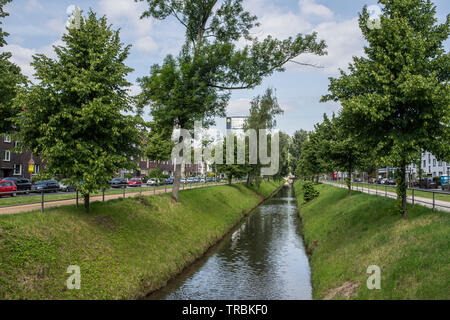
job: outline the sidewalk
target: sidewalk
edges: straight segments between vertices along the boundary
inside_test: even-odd
[[[0,208],[0,215],[5,215],[21,213],[41,210],[41,203],[32,203],[34,204],[29,204],[17,206]],[[72,205],[76,205],[76,199],[70,199],[68,200],[50,201],[44,203],[44,209]],[[149,191],[142,192],[142,196],[151,196],[155,194],[160,194],[173,192],[171,187],[166,190],[160,189]],[[220,184],[206,185],[190,185],[184,188],[186,190],[215,186],[227,184],[225,183],[218,183]],[[124,198],[123,194],[116,194],[112,195],[105,195],[105,201],[115,199]],[[102,202],[103,199],[102,196],[95,196],[90,198],[90,203],[97,202]],[[135,197],[140,195],[139,190],[135,193],[125,193],[125,198]],[[82,196],[79,199],[79,206],[82,207],[84,206],[84,202]],[[181,186],[179,191],[183,191],[183,187]]]
[[[377,191],[372,189],[357,187],[352,185],[352,190],[363,192],[369,194],[375,195],[397,199],[397,194],[393,192],[381,190]],[[421,205],[429,208],[433,208],[433,200],[427,198],[414,196],[414,204]],[[435,205],[436,209],[441,211],[450,212],[450,202],[438,200],[435,200]],[[326,181],[321,181],[322,183],[342,188],[347,189],[346,185],[339,184]],[[412,204],[413,200],[411,196],[408,195],[407,202]]]

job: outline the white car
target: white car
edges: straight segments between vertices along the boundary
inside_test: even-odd
[[[157,184],[156,180],[152,179],[150,179],[147,181],[147,185],[152,185],[150,186],[156,185],[157,185]]]

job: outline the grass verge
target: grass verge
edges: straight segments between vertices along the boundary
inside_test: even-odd
[[[167,281],[204,254],[206,250],[219,240],[254,207],[260,203],[264,196],[241,185],[233,185],[180,191],[180,203],[173,202],[168,194],[114,200],[104,203],[92,202],[90,215],[72,206],[49,209],[45,213],[35,212],[0,217],[0,299],[132,299],[139,298],[165,285]],[[70,275],[65,272],[70,265],[78,265],[81,270],[81,290],[67,290],[66,281]],[[270,182],[262,184],[261,191],[275,190],[280,184]]]
[[[316,186],[320,192],[319,198],[305,204],[301,192],[301,182],[296,182],[295,187],[299,203],[306,246],[310,255],[310,262],[312,273],[313,297],[319,299],[450,299],[450,215],[444,212],[436,211],[420,206],[409,205],[409,216],[406,220],[394,212],[395,200],[356,192],[349,198],[346,190],[326,185]],[[369,290],[366,284],[370,274],[365,273],[370,265],[378,265],[381,269],[381,290]]]

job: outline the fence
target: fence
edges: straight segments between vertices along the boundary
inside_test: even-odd
[[[422,189],[416,188],[407,188],[407,199],[414,205],[418,203],[424,204],[431,207],[433,211],[440,208],[450,209],[450,192],[443,191]],[[378,184],[375,183],[373,184],[362,182],[352,182],[353,190],[359,191],[391,198],[396,199],[398,198],[397,194],[392,193],[396,191],[394,185]],[[325,180],[332,183],[337,183],[346,187],[344,180]],[[424,201],[427,197],[430,201]],[[441,200],[437,198],[443,198]]]
[[[29,205],[35,205],[40,204],[40,208],[41,212],[44,212],[46,203],[55,203],[74,200],[78,209],[80,200],[80,195],[79,191],[67,192],[60,192],[59,188],[51,188],[43,190],[6,191],[0,193],[0,209],[5,208],[11,208]],[[147,195],[161,193],[167,193],[172,191],[172,185],[164,184],[156,185],[148,186],[141,185],[136,187],[130,187],[126,185],[121,185],[117,188],[113,188],[100,190],[90,195],[92,202],[100,201],[105,203],[105,196],[114,196],[115,199],[135,195],[141,195],[145,192]],[[224,182],[216,181],[204,181],[202,182],[185,182],[180,185],[180,190],[185,190],[222,185],[224,184]],[[240,183],[244,180],[233,179],[233,183]],[[13,198],[3,198],[4,196]],[[53,195],[51,193],[59,193]],[[23,196],[16,197],[21,194]],[[36,193],[36,195],[31,194]]]

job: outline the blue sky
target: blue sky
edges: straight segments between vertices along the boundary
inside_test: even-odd
[[[320,97],[327,92],[328,77],[337,75],[338,68],[346,68],[352,57],[362,55],[364,42],[357,24],[357,15],[365,5],[377,5],[377,0],[243,0],[247,9],[258,16],[262,26],[253,32],[259,38],[269,34],[280,38],[317,31],[320,39],[324,39],[328,45],[329,55],[324,57],[301,56],[296,60],[321,65],[324,69],[316,69],[288,63],[286,72],[273,75],[265,80],[263,84],[254,90],[238,91],[234,92],[227,113],[232,116],[247,115],[249,106],[249,101],[258,94],[262,94],[268,86],[275,87],[281,107],[285,110],[285,114],[278,119],[278,128],[290,134],[299,129],[312,130],[315,123],[320,122],[324,113],[330,114],[339,110],[339,105],[332,103],[319,103]],[[31,77],[34,72],[29,65],[33,54],[40,53],[53,56],[52,46],[62,44],[60,40],[65,28],[67,17],[66,10],[71,5],[76,5],[86,12],[90,7],[100,15],[106,15],[115,28],[121,28],[121,38],[124,43],[132,45],[131,54],[127,64],[136,70],[128,77],[133,84],[137,78],[148,74],[151,65],[161,63],[166,54],[177,54],[183,42],[183,30],[174,20],[154,21],[148,19],[140,20],[139,16],[145,8],[145,2],[136,3],[132,0],[15,0],[5,8],[11,14],[4,22],[4,30],[9,32],[8,45],[2,49],[13,53],[13,59],[22,69],[25,74]],[[435,0],[439,22],[443,22],[450,11],[450,0]],[[217,128],[225,129],[225,119],[217,119]],[[139,87],[133,86],[132,93],[139,93]]]

